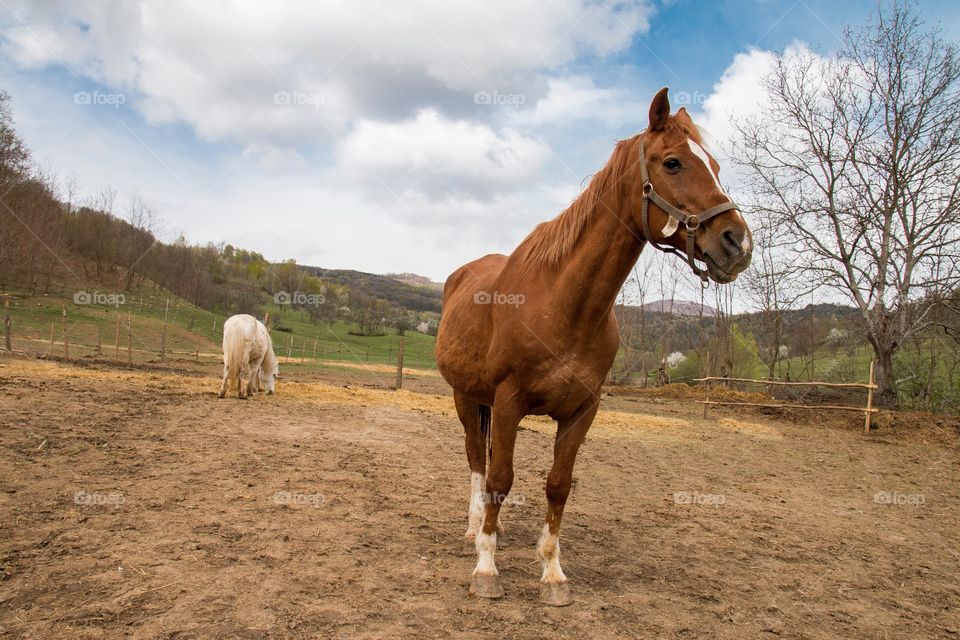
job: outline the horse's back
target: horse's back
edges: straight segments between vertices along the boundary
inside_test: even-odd
[[[443,292],[443,304],[445,308],[454,296],[477,293],[485,291],[484,287],[491,288],[508,260],[508,256],[500,254],[489,254],[462,266],[451,274],[445,282]]]
[[[259,321],[253,316],[246,314],[236,314],[225,321],[223,327],[223,339],[222,344],[225,357],[231,358],[240,356],[240,354],[254,350],[257,341]]]

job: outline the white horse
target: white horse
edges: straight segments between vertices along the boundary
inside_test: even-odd
[[[273,394],[275,389],[275,381],[279,374],[278,361],[274,353],[269,332],[264,324],[252,316],[245,314],[238,314],[229,318],[223,325],[223,342],[224,366],[223,379],[219,394],[220,399],[225,396],[230,379],[234,380],[237,396],[241,398],[258,393],[261,383],[268,394]],[[250,376],[245,390],[243,384],[243,376]]]

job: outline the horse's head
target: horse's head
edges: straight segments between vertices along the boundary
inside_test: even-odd
[[[659,244],[669,245],[665,250],[684,252],[696,274],[704,273],[694,264],[694,259],[702,260],[707,266],[706,275],[718,283],[732,282],[751,262],[752,234],[736,205],[725,193],[718,179],[719,164],[704,148],[698,130],[684,108],[671,116],[666,87],[656,94],[651,104],[648,129],[639,137],[641,176],[631,194],[631,210],[636,212],[637,223],[650,243],[662,249]]]
[[[268,366],[266,360],[260,370],[260,380],[267,394],[270,395],[274,394],[276,381],[279,377],[279,365],[275,358],[272,360],[272,366]]]

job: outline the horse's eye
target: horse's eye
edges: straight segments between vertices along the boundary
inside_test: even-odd
[[[676,158],[669,158],[664,161],[663,165],[666,171],[673,173],[679,171],[682,165],[680,161]]]

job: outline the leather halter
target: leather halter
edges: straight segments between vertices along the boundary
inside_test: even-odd
[[[643,184],[643,190],[641,216],[644,235],[648,243],[662,252],[683,255],[675,248],[668,245],[661,245],[654,240],[649,226],[648,217],[649,202],[652,201],[669,216],[685,226],[687,239],[686,254],[687,260],[694,273],[705,283],[708,281],[708,272],[699,268],[695,262],[695,234],[700,225],[719,214],[734,209],[739,210],[739,206],[732,200],[722,203],[696,214],[690,214],[679,209],[668,202],[656,192],[650,180],[646,165],[643,136],[639,139],[640,173]]]

